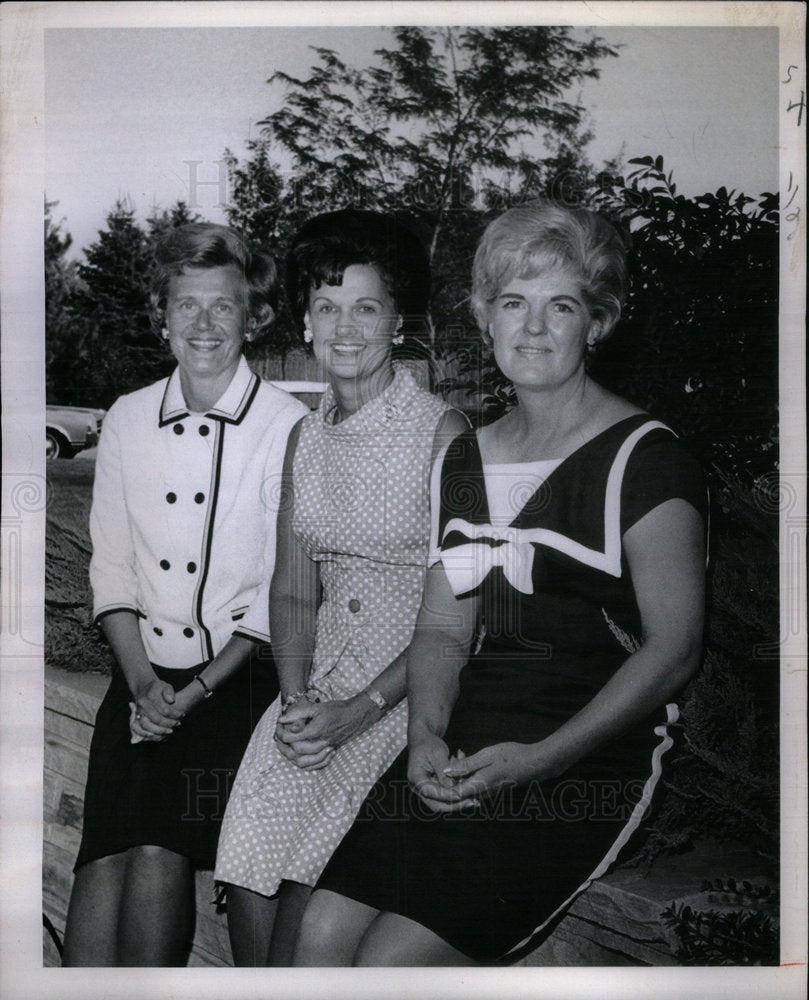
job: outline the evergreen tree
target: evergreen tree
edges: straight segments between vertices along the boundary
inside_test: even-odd
[[[154,208],[151,216],[146,220],[148,229],[147,237],[150,255],[154,246],[167,231],[188,223],[204,221],[198,213],[192,214],[187,204],[179,199],[169,210]]]
[[[152,256],[151,243],[134,218],[134,210],[119,201],[107,216],[106,229],[99,231],[97,240],[85,249],[85,262],[78,266],[83,287],[77,296],[77,304],[82,313],[87,332],[88,369],[84,378],[93,388],[98,404],[107,407],[122,393],[132,391],[162,376],[169,369],[169,358],[163,346],[152,331],[148,311],[149,274]]]
[[[45,199],[44,242],[46,381],[46,394],[48,402],[68,404],[73,401],[66,387],[64,377],[66,369],[72,367],[73,360],[70,356],[77,339],[77,318],[74,299],[78,282],[75,262],[67,261],[66,256],[72,244],[72,236],[62,230],[63,221],[55,222],[52,213],[58,202]]]

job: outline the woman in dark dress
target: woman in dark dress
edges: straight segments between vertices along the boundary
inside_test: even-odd
[[[472,306],[500,368],[515,386],[518,405],[492,425],[456,437],[436,467],[434,487],[440,509],[425,594],[407,665],[409,711],[408,748],[371,792],[357,820],[321,877],[306,914],[295,962],[302,965],[461,965],[501,961],[529,940],[613,861],[648,807],[678,710],[670,701],[699,664],[702,630],[707,500],[701,472],[669,429],[589,379],[584,357],[619,319],[626,278],[623,241],[613,227],[592,212],[543,203],[510,210],[488,227],[475,257]]]

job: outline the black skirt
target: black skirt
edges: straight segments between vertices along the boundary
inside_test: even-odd
[[[116,668],[97,715],[90,750],[82,840],[74,871],[88,862],[141,845],[156,845],[191,859],[200,868],[213,868],[219,832],[232,783],[255,725],[278,694],[278,680],[268,646],[260,646],[248,662],[184,719],[181,726],[164,742],[130,743],[129,721],[131,695],[122,672]],[[153,665],[156,675],[179,691],[206,667],[206,663],[185,669],[168,669]]]
[[[644,808],[638,808],[650,792],[653,750],[650,742],[642,750],[634,740],[632,750],[582,761],[557,779],[513,787],[487,800],[468,814],[442,815],[431,812],[408,786],[406,750],[370,792],[353,825],[330,860],[317,885],[380,910],[399,913],[429,929],[466,956],[482,964],[506,964],[521,956],[529,942],[532,949],[552,928],[555,917],[598,870],[611,860],[639,823]]]

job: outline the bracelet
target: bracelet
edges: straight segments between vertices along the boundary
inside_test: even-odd
[[[306,696],[307,692],[306,689],[301,689],[290,695],[286,696],[282,696],[281,704],[282,706],[282,713],[287,709]]]
[[[363,690],[363,693],[373,702],[375,706],[379,708],[384,715],[389,711],[391,707],[381,693],[376,688],[369,686]]]
[[[198,675],[195,675],[194,680],[198,681],[202,687],[204,691],[204,696],[206,699],[211,697],[214,693],[212,689],[208,687],[208,686],[199,673]]]

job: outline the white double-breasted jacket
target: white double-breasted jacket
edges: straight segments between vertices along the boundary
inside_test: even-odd
[[[268,593],[274,564],[281,470],[289,431],[308,409],[288,394],[261,381],[242,358],[230,385],[214,407],[205,413],[190,413],[184,401],[177,368],[169,378],[119,398],[106,414],[98,450],[90,525],[93,550],[90,568],[95,620],[118,610],[138,614],[141,635],[150,661],[164,667],[183,668],[211,659],[234,633],[259,641],[269,641]]]

